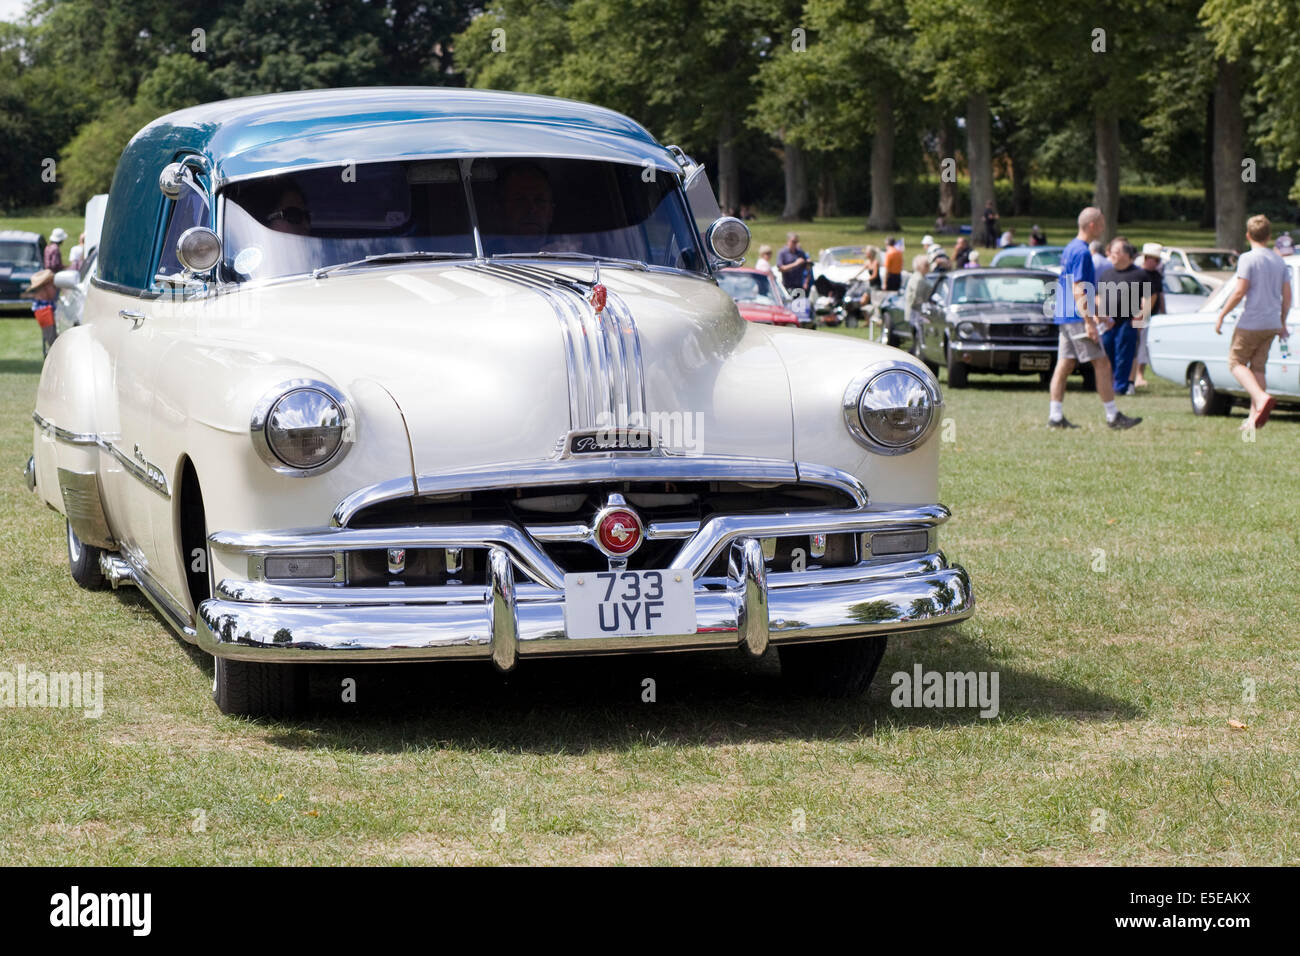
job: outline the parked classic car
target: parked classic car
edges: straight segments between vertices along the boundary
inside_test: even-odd
[[[1060,274],[1060,259],[1065,247],[1053,245],[1031,246],[1025,245],[1007,247],[997,250],[989,267],[1002,268],[1022,268],[1048,270]]]
[[[771,274],[762,270],[745,268],[725,268],[718,271],[717,280],[719,284],[735,302],[742,317],[751,322],[795,327],[812,325],[812,312],[805,308],[803,322],[793,307],[793,303],[783,286],[774,280]]]
[[[1039,270],[976,268],[937,273],[929,277],[929,294],[918,315],[906,316],[901,294],[882,303],[889,344],[905,349],[935,369],[946,365],[950,388],[966,387],[969,371],[1009,374],[1035,373],[1046,380],[1055,365],[1058,331],[1052,320],[1043,316],[1043,304],[1058,278],[1053,273]]]
[[[846,284],[855,278],[866,279],[866,274],[861,270],[865,262],[866,246],[840,246],[821,250],[813,267],[815,277],[823,276],[833,282]]]
[[[1165,311],[1169,313],[1192,312],[1197,311],[1203,307],[1215,288],[1205,281],[1192,273],[1172,269],[1168,269],[1162,273],[1162,286]]]
[[[1224,283],[1196,312],[1157,315],[1152,318],[1148,333],[1148,349],[1152,371],[1161,377],[1188,386],[1193,413],[1200,415],[1227,415],[1235,405],[1249,406],[1248,395],[1229,371],[1227,361],[1232,332],[1241,310],[1240,305],[1225,318],[1222,334],[1215,334],[1214,329],[1218,314],[1235,287],[1235,282]],[[1300,319],[1300,262],[1287,259],[1292,291],[1292,306],[1287,325],[1291,335],[1286,345],[1276,337],[1272,344],[1265,368],[1267,389],[1283,405],[1300,405],[1300,342],[1295,335]]]
[[[1172,269],[1191,273],[1209,285],[1212,290],[1216,289],[1235,274],[1238,253],[1234,249],[1165,247],[1162,253],[1162,260]]]
[[[214,657],[214,697],[223,712],[287,714],[303,703],[310,663],[488,659],[503,671],[544,656],[738,648],[755,657],[776,648],[785,677],[800,690],[843,695],[864,691],[879,664],[886,634],[960,621],[975,608],[969,577],[938,550],[937,530],[949,514],[936,500],[941,392],[922,363],[876,344],[747,323],[716,281],[716,269],[739,262],[750,239],[743,223],[722,216],[702,168],[619,113],[561,99],[460,89],[379,88],[278,94],[191,107],[155,120],[132,139],[119,161],[82,324],[57,339],[40,379],[28,484],[66,519],[70,570],[83,587],[137,585],[178,633]]]
[[[44,238],[37,233],[4,229],[0,234],[0,310],[31,312],[32,299],[21,297],[33,275],[41,269]]]

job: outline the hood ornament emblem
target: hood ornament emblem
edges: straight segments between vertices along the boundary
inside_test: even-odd
[[[592,306],[597,316],[605,309],[607,300],[607,290],[605,286],[600,283],[599,268],[598,262],[594,267],[593,278],[591,284],[591,293],[588,300]]]

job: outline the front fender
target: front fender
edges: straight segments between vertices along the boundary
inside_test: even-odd
[[[796,461],[836,467],[855,475],[866,487],[872,507],[937,503],[938,452],[941,428],[934,428],[922,444],[902,455],[881,455],[861,445],[846,428],[843,412],[844,392],[855,376],[870,365],[887,361],[909,366],[930,379],[932,375],[920,361],[897,349],[835,333],[813,333],[789,329],[766,330],[781,356],[789,378],[793,412]]]
[[[190,341],[177,343],[166,350],[158,370],[151,450],[159,459],[171,462],[174,488],[182,488],[181,477],[187,459],[193,463],[201,489],[208,533],[326,526],[338,502],[359,488],[396,479],[412,480],[411,448],[400,410],[390,394],[375,381],[364,378],[339,382],[313,367],[255,350]],[[340,463],[317,475],[298,477],[274,472],[256,452],[250,433],[250,420],[257,401],[283,383],[306,378],[331,384],[346,396],[355,417],[355,440]],[[161,554],[168,552],[175,558],[159,571],[183,593],[184,569],[179,534],[181,510],[188,504],[175,496],[170,529],[154,529]],[[226,575],[214,566],[214,581]]]

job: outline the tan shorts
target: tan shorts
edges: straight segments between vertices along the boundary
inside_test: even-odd
[[[1263,372],[1273,338],[1279,334],[1279,330],[1251,330],[1238,328],[1233,333],[1230,347],[1228,365],[1230,370],[1238,366],[1245,366],[1254,371]]]
[[[1088,336],[1085,321],[1059,324],[1058,347],[1058,361],[1065,359],[1075,359],[1079,364],[1092,362],[1105,354],[1103,348]]]

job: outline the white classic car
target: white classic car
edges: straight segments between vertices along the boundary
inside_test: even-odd
[[[1235,288],[1235,280],[1221,284],[1197,311],[1152,316],[1148,333],[1148,349],[1151,367],[1155,374],[1188,387],[1193,411],[1199,415],[1228,415],[1235,404],[1249,406],[1249,397],[1228,369],[1227,360],[1232,333],[1241,310],[1240,305],[1224,319],[1222,334],[1216,334],[1214,328],[1220,310]],[[1300,403],[1300,341],[1294,333],[1300,320],[1300,256],[1288,258],[1288,273],[1292,288],[1292,305],[1287,324],[1292,334],[1287,342],[1274,338],[1265,368],[1267,390],[1283,405]]]
[[[565,100],[470,90],[402,88],[291,93],[203,105],[161,117],[134,137],[119,161],[82,323],[58,338],[40,377],[28,485],[66,520],[70,571],[83,587],[137,585],[178,633],[214,657],[214,697],[223,712],[285,715],[305,703],[305,668],[313,663],[484,659],[507,671],[529,657],[728,648],[759,656],[776,647],[785,676],[798,688],[832,695],[862,692],[878,667],[887,634],[963,620],[975,608],[969,578],[937,549],[937,530],[949,514],[937,501],[939,386],[923,364],[888,347],[747,323],[714,275],[744,255],[749,230],[720,215],[703,169],[620,114]]]

